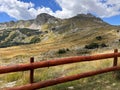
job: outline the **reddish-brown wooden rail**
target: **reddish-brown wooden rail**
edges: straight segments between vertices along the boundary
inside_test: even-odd
[[[120,70],[120,67],[116,66],[108,68],[95,71],[88,72],[74,75],[70,76],[67,76],[58,78],[51,80],[42,81],[37,83],[29,84],[26,85],[13,88],[7,89],[5,90],[33,90],[46,87],[58,84],[67,82],[80,79],[81,78],[83,78],[95,75],[104,73],[112,71]]]
[[[81,62],[90,61],[100,60],[109,58],[120,57],[120,53],[110,53],[108,54],[103,54],[88,56],[80,56],[67,58],[52,60],[44,61],[31,63],[29,64],[21,64],[12,66],[8,66],[0,67],[0,74],[13,72],[24,71],[34,69],[46,67],[54,66],[66,64],[73,63]]]

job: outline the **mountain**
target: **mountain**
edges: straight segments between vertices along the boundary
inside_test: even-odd
[[[56,50],[56,49],[67,48],[71,48],[73,49],[78,48],[87,49],[106,48],[115,48],[119,47],[120,39],[120,31],[119,26],[113,26],[105,22],[101,19],[92,15],[93,14],[79,14],[71,18],[65,19],[60,19],[45,13],[38,15],[35,19],[26,21],[22,20],[15,22],[13,21],[5,23],[0,23],[0,47],[16,46],[21,45],[27,45],[31,46],[32,44],[39,45],[34,47],[42,47],[46,48],[45,51],[47,51],[50,49],[45,45],[50,45],[51,49]],[[37,44],[34,43],[39,43]]]
[[[78,22],[79,23],[84,23],[84,20],[86,23],[86,20],[91,22],[95,24],[96,23],[101,24],[106,22],[101,21],[103,20],[101,19],[96,17],[91,14],[85,14],[87,15],[83,14],[78,14],[77,16],[64,20],[62,20],[60,19],[45,13],[43,13],[39,15],[34,19],[32,20],[25,20],[27,21],[23,20],[20,20],[16,22],[12,21],[4,23],[0,23],[0,30],[10,28],[26,28],[33,29],[31,28],[37,29],[42,25],[47,24],[45,23],[49,24],[53,24],[57,25],[55,23],[67,21],[70,22],[68,21],[72,22],[73,19],[73,23],[76,19]]]
[[[0,31],[1,29],[14,28],[27,28],[31,29],[32,28],[36,29],[37,28],[41,26],[39,25],[42,25],[46,23],[51,23],[57,21],[58,19],[48,14],[44,13],[43,13],[39,15],[34,19],[32,20],[28,20],[24,21],[26,20],[21,20],[16,22],[12,21],[4,23],[0,23]]]
[[[41,13],[43,14],[38,15],[34,21],[34,24],[38,25],[42,25],[46,23],[51,23],[57,21],[57,17],[56,19],[55,17],[45,13]]]

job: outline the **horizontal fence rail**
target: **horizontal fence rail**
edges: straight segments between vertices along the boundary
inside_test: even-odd
[[[74,57],[66,58],[51,60],[36,62],[34,62],[34,58],[32,58],[30,59],[30,63],[28,64],[22,64],[11,66],[6,66],[0,67],[0,74],[15,72],[21,71],[25,71],[30,70],[30,84],[25,85],[11,88],[5,90],[33,90],[46,87],[49,86],[55,85],[57,84],[64,83],[70,81],[76,80],[78,79],[87,77],[95,75],[104,73],[112,71],[120,70],[120,67],[118,66],[117,65],[118,57],[120,57],[120,54],[116,48],[114,51],[114,53],[102,54],[95,55],[85,56],[78,56]],[[113,67],[111,67],[99,70],[88,72],[83,73],[75,75],[69,76],[61,77],[51,80],[41,81],[36,83],[32,82],[34,81],[34,69],[55,66],[66,64],[81,62],[91,61],[100,60],[106,59],[109,58],[114,58],[113,63]]]

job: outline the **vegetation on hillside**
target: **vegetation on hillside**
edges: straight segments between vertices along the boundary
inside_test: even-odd
[[[2,31],[0,31],[1,35],[0,33],[0,48],[3,48],[11,46],[25,45],[28,44],[37,43],[41,41],[40,39],[40,35],[43,33],[38,30],[29,29],[25,28],[15,28],[13,29],[6,29]],[[29,40],[26,38],[31,38]]]

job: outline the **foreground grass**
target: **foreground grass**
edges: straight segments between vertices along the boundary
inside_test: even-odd
[[[60,84],[53,86],[41,89],[40,90],[71,90],[118,90],[120,87],[120,78],[116,78],[116,76],[113,72],[109,72],[109,73],[102,74],[86,78],[81,79],[74,81],[66,83]],[[38,82],[41,81],[55,78],[63,76],[67,76],[76,74],[89,71],[102,69],[108,67],[112,66],[112,60],[114,59],[108,59],[104,61],[97,61],[81,63],[70,64],[68,65],[63,65],[52,67],[44,68],[40,69],[36,69],[35,72],[34,82]],[[29,71],[24,71],[26,72],[21,72],[13,73],[2,75],[0,77],[0,81],[3,81],[0,85],[2,85],[5,87],[7,86],[4,86],[7,82],[8,83],[16,81],[14,86],[18,86],[28,84],[29,82]],[[120,75],[118,72],[117,75]]]
[[[70,86],[72,89],[73,90],[118,90],[120,87],[119,85],[120,81],[117,81],[113,75],[113,72],[108,73],[104,74],[103,74],[90,77],[74,81],[58,85],[42,89],[39,90],[70,90]]]

